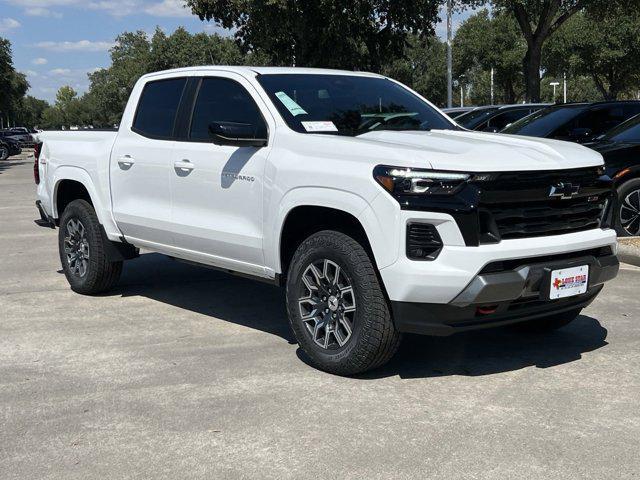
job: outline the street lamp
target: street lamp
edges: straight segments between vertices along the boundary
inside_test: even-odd
[[[550,84],[553,88],[553,98],[552,100],[555,104],[556,94],[556,87],[560,85],[560,83],[558,82],[550,82]]]
[[[446,41],[447,48],[447,104],[448,108],[452,108],[452,85],[453,81],[452,76],[452,0],[447,0],[447,43]]]

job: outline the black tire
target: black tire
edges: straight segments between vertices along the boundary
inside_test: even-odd
[[[314,367],[338,375],[352,375],[376,368],[388,362],[397,351],[401,338],[393,323],[388,303],[371,260],[361,244],[343,233],[328,230],[315,233],[302,242],[294,253],[288,272],[286,286],[286,299],[289,322],[299,345],[306,354]],[[325,329],[325,339],[332,334],[335,341],[331,349],[317,344],[314,334],[307,326],[311,323],[303,321],[300,302],[306,291],[312,296],[312,290],[307,287],[302,277],[309,272],[310,264],[327,262],[331,265],[340,267],[334,278],[343,275],[349,287],[343,288],[338,287],[333,290],[341,302],[338,308],[335,303],[330,306],[338,309],[339,320],[334,320],[332,330]],[[347,313],[342,314],[342,310],[353,308],[348,339],[340,346],[335,331],[342,327],[336,322],[343,322]],[[341,292],[351,287],[351,294]],[[352,301],[354,305],[343,307]],[[328,316],[334,316],[327,308]],[[328,306],[330,297],[324,307]],[[317,299],[322,300],[319,293]]]
[[[544,333],[554,331],[568,325],[572,322],[579,316],[582,308],[572,310],[552,315],[516,324],[512,327],[517,331],[527,333]]]
[[[630,222],[622,222],[622,218],[626,219],[630,218],[633,213],[633,209],[637,209],[640,214],[640,204],[635,204],[640,201],[640,179],[636,178],[628,181],[619,186],[617,190],[618,201],[615,213],[615,228],[618,235],[622,237],[640,235],[640,217]],[[627,197],[630,197],[631,204],[625,205]]]
[[[0,160],[5,160],[9,158],[9,151],[8,147],[4,145],[0,145]]]
[[[122,271],[122,261],[110,262],[105,253],[105,241],[102,236],[99,221],[92,206],[86,200],[75,200],[68,204],[61,216],[58,241],[60,258],[63,270],[72,290],[80,294],[92,295],[104,292],[112,288],[118,281]],[[70,239],[74,241],[74,249],[77,243],[84,245],[88,254],[85,262],[77,262],[73,263],[65,251],[65,242],[68,249],[72,251]],[[82,242],[76,240],[80,238],[80,234],[74,236],[70,234],[73,226],[77,231],[81,226],[85,233]],[[79,263],[84,265],[77,267]]]

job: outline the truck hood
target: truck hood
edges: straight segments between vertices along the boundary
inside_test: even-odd
[[[390,149],[395,150],[393,155],[388,155],[389,160],[397,163],[399,155],[403,158],[403,166],[418,168],[430,167],[434,169],[480,172],[503,171],[526,171],[568,169],[603,165],[603,158],[599,153],[577,144],[554,140],[462,130],[435,130],[431,131],[374,131],[349,139],[355,142],[377,145],[378,157]]]

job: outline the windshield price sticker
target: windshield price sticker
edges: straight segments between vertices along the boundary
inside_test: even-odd
[[[560,270],[555,270],[551,272],[550,294],[548,298],[553,299],[563,298],[586,293],[588,284],[589,268],[587,264],[579,267],[568,268]]]
[[[302,115],[308,113],[290,97],[284,92],[280,91],[275,93],[275,95],[289,111],[293,116]]]
[[[334,123],[331,121],[310,121],[306,122],[301,122],[303,126],[307,132],[337,132],[338,130]]]

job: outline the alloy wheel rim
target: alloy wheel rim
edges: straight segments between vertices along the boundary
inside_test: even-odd
[[[85,227],[79,219],[73,218],[67,222],[65,228],[64,247],[64,251],[66,255],[69,268],[72,274],[78,277],[84,277],[87,272],[90,254],[89,245]]]
[[[302,294],[298,300],[300,316],[308,332],[315,344],[326,350],[334,350],[344,347],[350,339],[353,331],[356,309],[355,295],[350,278],[342,268],[333,261],[326,259],[321,259],[313,262],[307,266],[301,277],[301,288]]]
[[[8,150],[6,147],[2,146],[0,148],[0,158],[5,159],[3,158],[8,158],[9,154]]]
[[[620,223],[622,227],[629,235],[636,236],[640,234],[640,189],[631,192],[625,197],[621,204],[619,216],[620,216]]]

